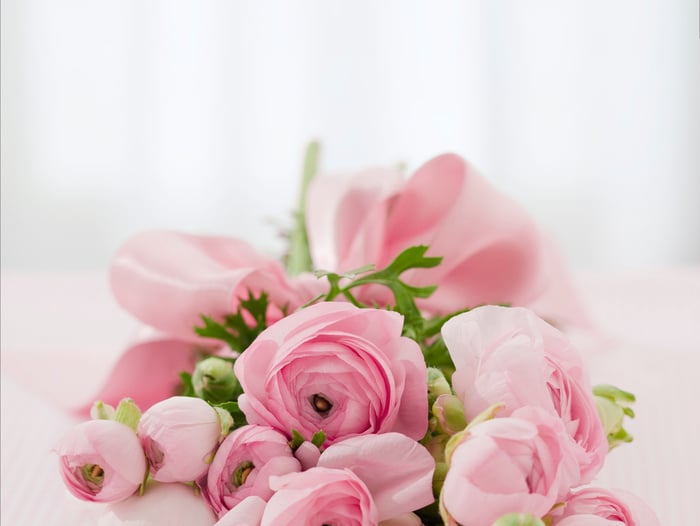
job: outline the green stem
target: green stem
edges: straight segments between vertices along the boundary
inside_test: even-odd
[[[307,147],[304,160],[299,202],[296,214],[295,229],[291,232],[289,253],[287,261],[287,270],[290,275],[294,276],[306,271],[311,271],[313,266],[309,246],[306,224],[306,206],[308,189],[318,170],[320,147],[319,142],[313,141]]]

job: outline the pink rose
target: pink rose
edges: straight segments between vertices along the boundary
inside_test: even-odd
[[[191,397],[177,396],[169,398],[154,405],[143,414],[138,426],[138,435],[149,462],[151,474],[154,480],[165,482],[187,482],[196,480],[206,472],[222,431],[222,426],[216,410],[203,400]]]
[[[272,426],[290,436],[293,429],[297,430],[309,441],[318,430],[323,430],[327,438],[326,445],[354,435],[397,431],[415,439],[421,439],[427,430],[427,370],[420,348],[415,341],[401,336],[402,318],[399,314],[379,309],[360,309],[349,304],[329,302],[315,305],[292,314],[266,329],[235,363],[234,370],[245,393],[237,400],[249,423]]]
[[[262,426],[248,425],[236,430],[226,437],[217,451],[206,476],[198,482],[204,496],[219,517],[248,497],[253,496],[268,500],[273,492],[269,486],[269,477],[301,470],[300,463],[295,459],[286,437],[274,429]]]
[[[578,480],[579,474],[571,442],[561,421],[542,409],[529,407],[516,410],[511,417],[493,419],[476,425],[465,433],[464,437],[453,451],[441,495],[441,503],[448,514],[462,526],[484,526],[509,513],[527,513],[539,517],[545,515],[556,502],[563,498]]]
[[[79,499],[97,502],[115,502],[125,499],[134,493],[142,482],[147,468],[145,457],[137,437],[133,430],[126,425],[110,420],[92,420],[80,424],[67,433],[54,451],[59,455],[59,466],[61,475],[68,490]]]
[[[442,334],[456,368],[452,379],[455,392],[464,404],[466,418],[470,420],[494,403],[503,402],[506,408],[500,415],[507,416],[520,407],[534,405],[562,418],[568,432],[578,447],[578,460],[581,471],[581,482],[589,482],[602,466],[608,447],[604,429],[599,417],[587,375],[580,356],[562,333],[526,309],[491,306],[484,306],[453,318],[443,326]]]
[[[659,526],[659,521],[654,512],[642,501],[637,497],[631,494],[620,490],[612,491],[600,488],[585,488],[569,495],[566,500],[565,505],[552,511],[553,526]]]
[[[237,524],[259,525],[342,524],[372,525],[382,521],[382,525],[420,525],[420,520],[410,512],[433,502],[432,477],[435,464],[433,458],[425,448],[410,438],[396,432],[377,435],[364,435],[350,438],[330,446],[321,454],[318,465],[303,472],[270,478],[270,486],[275,492],[266,505],[261,498],[249,496],[220,519],[220,526],[230,526]]]
[[[430,312],[447,312],[487,303],[525,304],[536,298],[544,288],[546,275],[541,238],[532,220],[522,208],[494,188],[460,157],[448,153],[428,161],[406,182],[396,170],[369,170],[352,177],[316,177],[308,193],[307,220],[311,250],[315,266],[329,270],[348,271],[370,263],[385,266],[404,249],[417,244],[430,245],[429,255],[443,256],[443,263],[435,268],[410,271],[403,275],[407,282],[414,286],[440,285],[430,298],[420,301],[420,306]],[[391,299],[384,288],[366,289],[365,301],[384,304]]]

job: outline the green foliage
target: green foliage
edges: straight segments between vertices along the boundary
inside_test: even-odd
[[[223,323],[202,314],[203,326],[194,328],[196,334],[200,336],[219,340],[225,342],[232,350],[240,353],[244,351],[267,326],[267,312],[269,305],[269,297],[264,291],[257,297],[249,290],[247,299],[241,299],[236,313],[224,316]],[[252,320],[252,325],[248,323]]]
[[[449,377],[455,368],[440,334],[441,328],[448,319],[471,309],[466,308],[441,316],[425,318],[416,304],[416,299],[427,298],[436,290],[436,286],[415,287],[406,283],[401,276],[407,270],[433,268],[441,264],[442,258],[425,256],[429,246],[420,245],[406,248],[385,268],[378,270],[371,264],[347,273],[340,273],[325,271],[317,271],[315,275],[328,279],[329,291],[313,299],[308,305],[324,300],[331,301],[341,297],[359,307],[377,307],[377,305],[365,305],[357,298],[353,290],[359,287],[371,285],[387,287],[393,293],[394,301],[388,308],[404,315],[403,335],[415,340],[421,345],[427,365],[437,367],[444,371]]]

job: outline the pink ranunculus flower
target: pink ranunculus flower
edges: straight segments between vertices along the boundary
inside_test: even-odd
[[[429,255],[443,256],[443,263],[435,268],[410,271],[403,275],[407,282],[415,286],[440,285],[430,298],[420,300],[420,306],[428,312],[445,313],[486,303],[527,304],[543,291],[547,274],[541,237],[533,221],[520,206],[494,188],[460,157],[453,154],[445,154],[428,161],[406,181],[396,170],[368,170],[351,177],[316,177],[308,193],[307,220],[312,256],[316,267],[346,272],[369,263],[384,267],[404,249],[419,244],[430,245]],[[383,304],[391,300],[384,288],[367,288],[363,299]]]
[[[355,526],[373,526],[379,523],[378,511],[371,494],[365,483],[349,469],[336,469],[316,467],[304,472],[271,478],[271,486],[275,492],[267,504],[261,520],[261,526],[294,526],[304,524],[344,524]]]
[[[493,404],[503,402],[506,408],[498,416],[506,416],[522,406],[536,406],[547,410],[562,419],[570,436],[578,446],[577,456],[581,472],[581,483],[589,482],[602,467],[608,447],[604,429],[598,414],[588,378],[580,356],[563,334],[527,309],[492,306],[484,306],[454,317],[443,326],[442,334],[456,368],[452,379],[455,392],[463,402],[467,419],[471,419]]]
[[[403,321],[398,313],[377,309],[361,309],[349,304],[331,302],[317,304],[292,314],[267,328],[235,363],[234,370],[245,393],[239,397],[239,404],[249,423],[272,426],[290,436],[295,429],[308,441],[319,430],[326,432],[326,446],[349,436],[396,431],[415,439],[421,439],[427,430],[427,369],[417,342],[401,336]]]
[[[379,523],[390,525],[420,525],[420,520],[411,512],[433,502],[432,479],[435,463],[429,452],[414,440],[398,433],[356,436],[330,446],[320,455],[318,465],[300,473],[293,473],[279,477],[271,477],[270,486],[275,492],[266,506],[258,497],[248,497],[220,519],[221,526],[229,526],[245,520],[252,526],[271,524],[280,525],[315,524],[345,524],[370,525]]]
[[[540,517],[545,515],[555,503],[561,500],[579,479],[579,472],[572,443],[567,435],[562,421],[541,408],[525,407],[514,412],[511,417],[497,418],[478,424],[466,431],[463,438],[453,451],[441,495],[441,505],[454,520],[463,526],[484,526],[509,513],[527,513]]]
[[[253,425],[247,425],[236,430],[226,437],[217,451],[206,476],[197,482],[203,495],[216,514],[220,517],[248,497],[255,496],[267,501],[273,493],[269,485],[269,477],[300,471],[302,466],[294,456],[287,439],[283,434],[269,427]]]
[[[206,473],[222,432],[222,425],[217,411],[202,399],[191,397],[175,396],[155,404],[144,413],[138,425],[138,435],[149,462],[152,479],[162,482],[185,482],[194,481]]]
[[[555,508],[551,513],[553,526],[659,526],[659,521],[653,510],[636,496],[624,491],[618,490],[613,491],[601,488],[590,487],[574,492],[568,496],[563,506]]]
[[[79,499],[96,502],[115,502],[125,499],[134,493],[142,482],[147,468],[146,460],[136,435],[132,429],[125,425],[111,420],[91,420],[80,424],[66,434],[54,450],[59,455],[59,466],[61,475],[68,490]]]

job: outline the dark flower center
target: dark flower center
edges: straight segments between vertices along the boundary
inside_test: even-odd
[[[81,466],[80,470],[82,477],[90,491],[97,493],[102,489],[105,474],[103,468],[97,464],[86,464]]]
[[[310,398],[310,402],[313,408],[319,415],[326,417],[332,408],[333,404],[323,395],[317,393]]]

